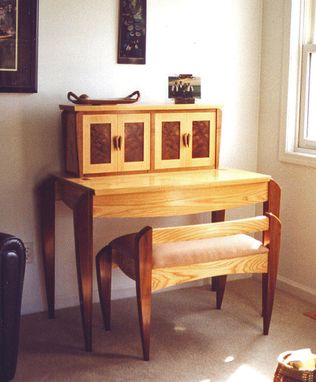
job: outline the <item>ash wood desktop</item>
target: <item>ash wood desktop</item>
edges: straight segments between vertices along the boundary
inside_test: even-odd
[[[55,269],[55,200],[61,200],[73,211],[75,249],[76,255],[78,282],[85,350],[92,351],[92,299],[93,255],[93,218],[172,216],[198,213],[212,211],[212,221],[219,221],[224,219],[224,213],[226,209],[258,203],[263,203],[265,209],[279,216],[279,200],[276,196],[278,187],[271,177],[267,175],[235,169],[205,169],[200,170],[122,175],[95,177],[73,178],[62,176],[52,176],[43,182],[40,188],[41,229],[48,309],[49,318],[54,318]]]

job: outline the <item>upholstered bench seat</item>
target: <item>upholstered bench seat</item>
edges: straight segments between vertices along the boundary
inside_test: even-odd
[[[242,234],[235,235],[198,240],[194,240],[157,244],[153,244],[152,262],[153,260],[152,269],[191,265],[193,264],[206,263],[213,261],[245,256],[268,253],[268,249],[259,241],[248,235]],[[114,261],[121,269],[124,273],[135,280],[135,268],[134,255],[131,251],[135,244],[135,234],[129,234],[115,239],[110,244],[113,250]]]

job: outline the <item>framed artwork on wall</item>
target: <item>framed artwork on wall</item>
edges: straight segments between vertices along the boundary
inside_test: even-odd
[[[119,30],[118,53],[118,63],[125,64],[145,64],[146,58],[146,0],[120,0],[119,13]]]
[[[38,0],[0,0],[0,92],[33,93],[37,93],[37,30],[38,8]]]
[[[185,104],[186,103],[195,103],[195,98],[201,98],[201,81],[200,77],[193,76],[192,74],[181,74],[177,76],[172,76],[168,77],[168,98],[171,98],[175,100],[175,103]]]

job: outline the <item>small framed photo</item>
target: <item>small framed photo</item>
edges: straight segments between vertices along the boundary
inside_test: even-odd
[[[194,103],[196,98],[201,98],[201,82],[200,77],[196,77],[191,74],[179,74],[181,75],[168,77],[168,98],[175,99],[175,103]]]
[[[0,0],[0,92],[10,92],[33,93],[37,92],[37,29],[38,7],[38,0]]]
[[[119,30],[118,53],[118,63],[125,64],[145,64],[146,60],[146,0],[120,0],[119,17]]]

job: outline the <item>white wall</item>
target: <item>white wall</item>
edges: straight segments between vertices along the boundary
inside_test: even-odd
[[[278,158],[281,104],[281,95],[283,68],[282,59],[284,44],[284,39],[289,37],[282,34],[289,20],[284,16],[290,14],[284,10],[291,5],[289,0],[279,1],[271,0],[263,0],[263,25],[262,58],[260,121],[258,156],[258,171],[269,173],[279,182],[282,189],[281,215],[282,221],[282,239],[279,274],[279,286],[310,300],[316,302],[316,266],[315,243],[316,209],[315,197],[316,193],[316,169],[282,162]]]
[[[66,93],[71,90],[78,94],[85,93],[95,97],[122,97],[137,89],[141,92],[143,103],[167,103],[167,76],[183,73],[192,73],[202,78],[202,103],[223,104],[223,124],[221,165],[257,170],[257,142],[258,130],[262,0],[147,0],[147,65],[120,65],[116,63],[117,48],[118,0],[41,0],[39,16],[39,94],[1,94],[0,130],[2,143],[0,153],[1,231],[13,233],[25,241],[34,243],[34,262],[27,265],[23,299],[23,313],[46,310],[42,265],[39,249],[35,199],[35,187],[47,174],[60,168],[62,147],[59,104],[66,102]],[[56,307],[67,306],[78,303],[71,214],[65,205],[57,204]],[[98,220],[95,224],[95,252],[108,240],[116,234],[132,230],[143,225],[144,221],[128,219],[111,222]],[[130,285],[117,275],[114,286],[114,293],[121,296]]]

